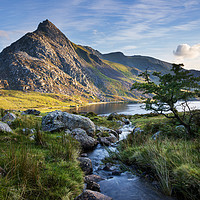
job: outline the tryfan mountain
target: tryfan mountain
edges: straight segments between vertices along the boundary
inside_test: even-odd
[[[103,101],[107,101],[112,99],[131,100],[140,98],[142,94],[136,91],[130,91],[132,84],[136,81],[143,81],[141,77],[138,77],[138,74],[147,69],[151,72],[156,71],[167,73],[170,71],[172,64],[153,58],[144,56],[125,56],[122,52],[117,52],[106,54],[102,54],[98,51],[91,48],[92,47],[77,45],[72,42],[52,23],[48,19],[39,24],[37,29],[33,32],[25,34],[24,36],[4,49],[0,54],[0,89],[18,90],[27,91],[35,91],[43,93],[56,93],[68,95],[79,95],[89,99],[97,99]]]

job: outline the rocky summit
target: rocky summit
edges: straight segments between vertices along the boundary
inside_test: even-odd
[[[28,33],[5,49],[0,54],[0,89],[10,89],[26,91],[36,91],[44,93],[58,93],[70,95],[79,95],[87,98],[104,100],[111,98],[131,99],[136,98],[142,94],[129,90],[133,82],[142,80],[137,75],[148,66],[155,64],[151,61],[157,62],[157,69],[159,66],[159,71],[165,71],[170,69],[170,64],[151,58],[146,58],[141,61],[143,57],[135,58],[137,57],[131,58],[126,57],[122,54],[116,53],[104,55],[90,47],[84,47],[73,43],[52,23],[48,20],[44,20],[34,32]]]

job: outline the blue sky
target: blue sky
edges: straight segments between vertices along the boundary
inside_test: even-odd
[[[33,32],[41,21],[48,19],[58,27],[69,39],[75,43],[83,45],[87,45],[104,53],[117,51],[121,51],[126,55],[142,55],[151,56],[165,61],[172,62],[184,63],[186,68],[200,69],[200,0],[47,0],[0,0],[0,51],[7,46],[21,37],[27,32]]]

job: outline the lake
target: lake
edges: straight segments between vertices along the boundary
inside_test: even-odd
[[[93,112],[97,114],[100,114],[107,115],[111,113],[116,112],[120,114],[130,115],[139,114],[145,114],[150,112],[151,111],[147,111],[141,107],[144,107],[144,104],[138,103],[107,103],[105,104],[94,104],[83,107],[81,107],[77,109],[72,109],[69,111],[84,112]],[[197,108],[195,109],[200,109],[200,101],[190,101],[189,104],[192,109]],[[181,111],[181,109],[179,106],[178,110]]]

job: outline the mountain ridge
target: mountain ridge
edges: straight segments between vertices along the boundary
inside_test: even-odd
[[[141,81],[143,80],[136,75],[150,66],[151,71],[157,70],[158,71],[168,72],[170,68],[170,63],[149,57],[141,56],[126,56],[121,52],[106,54],[102,54],[98,51],[88,46],[77,45],[69,40],[53,23],[48,20],[45,20],[39,24],[36,30],[26,34],[6,48],[0,53],[0,89],[12,89],[26,91],[37,91],[45,93],[59,93],[69,95],[77,95],[82,96],[87,99],[94,99],[102,101],[107,101],[113,99],[120,98],[120,100],[131,100],[141,98],[142,94],[135,91],[130,91],[131,85],[136,81]]]

